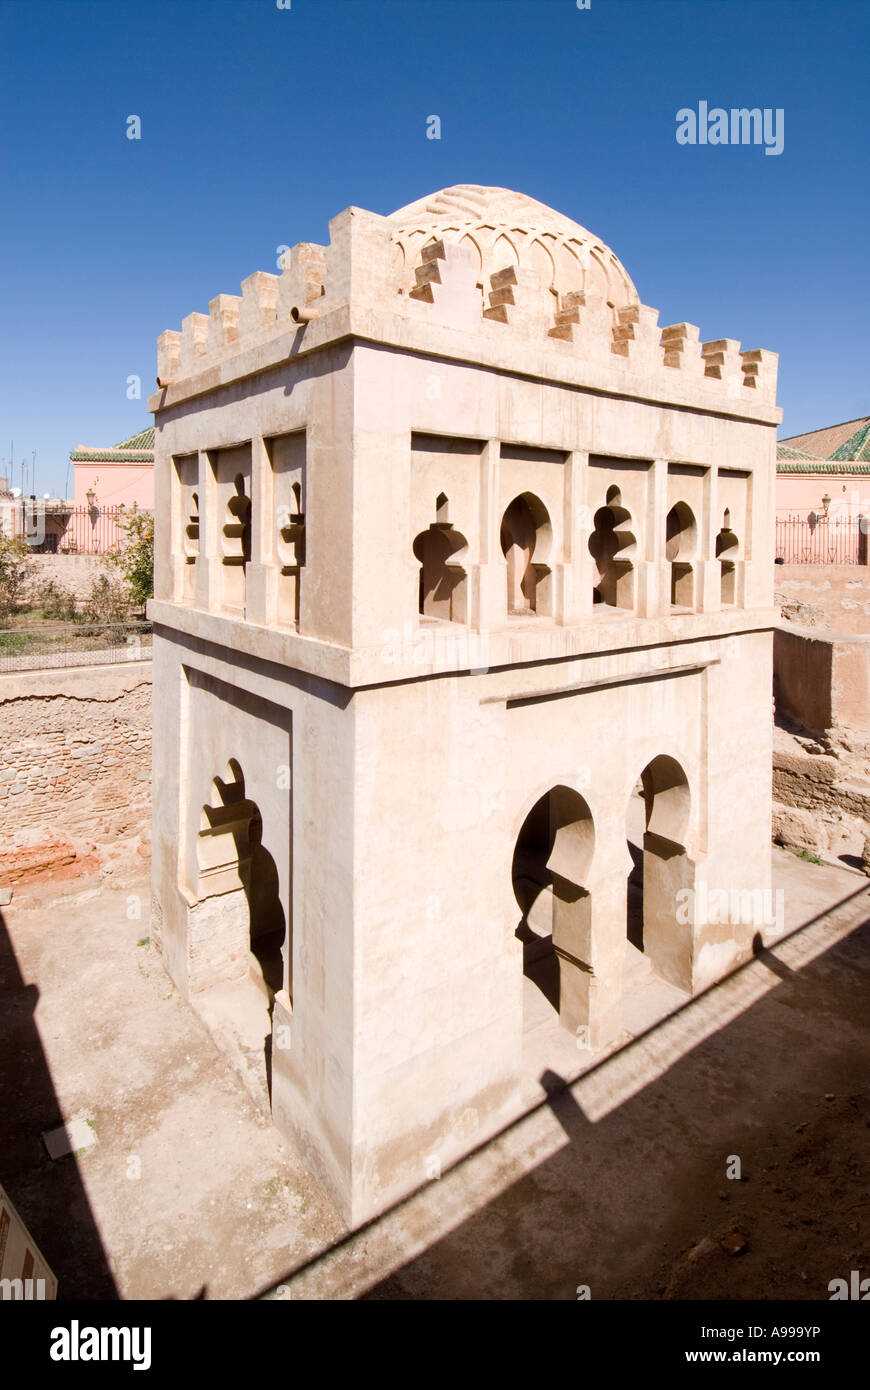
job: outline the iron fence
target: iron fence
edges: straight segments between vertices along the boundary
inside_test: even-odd
[[[800,516],[777,517],[776,522],[776,557],[788,564],[831,565],[859,565],[867,563],[868,530],[868,517],[830,517],[820,516],[808,518]]]
[[[40,500],[20,503],[14,521],[14,532],[26,541],[33,554],[90,555],[102,556],[117,548],[124,540],[125,526],[134,511],[121,506],[103,507],[98,505],[73,507],[47,503]]]

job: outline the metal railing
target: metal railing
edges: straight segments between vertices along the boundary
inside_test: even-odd
[[[124,540],[126,523],[137,509],[122,506],[104,507],[96,503],[90,506],[74,506],[37,499],[19,499],[11,514],[11,533],[25,541],[33,554],[83,555],[102,556],[119,547]]]
[[[45,518],[45,532],[42,541],[31,547],[34,553],[104,555],[119,546],[124,537],[123,527],[128,514],[120,507],[106,508],[94,507],[74,507],[63,513],[47,514]]]
[[[776,522],[776,557],[788,564],[831,565],[861,565],[867,563],[868,529],[868,517],[827,517],[820,515],[808,518],[800,516],[777,517]]]

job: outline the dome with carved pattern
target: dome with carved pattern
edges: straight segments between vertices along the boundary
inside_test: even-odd
[[[392,234],[408,277],[420,262],[422,246],[439,239],[456,241],[472,249],[483,287],[492,274],[513,264],[538,271],[546,285],[560,296],[573,291],[602,296],[616,309],[639,302],[639,296],[627,272],[610,247],[568,217],[526,195],[505,188],[473,185],[456,185],[431,194],[394,212],[388,219],[394,229]]]

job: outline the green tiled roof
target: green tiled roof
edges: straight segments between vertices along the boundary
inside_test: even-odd
[[[144,462],[153,463],[155,430],[152,426],[128,438],[113,446],[103,448],[92,446],[78,446],[70,454],[72,462]]]
[[[144,450],[153,450],[155,439],[155,428],[152,426],[121,442],[113,447],[117,449]]]
[[[870,463],[856,463],[852,461],[847,461],[840,463],[814,461],[804,462],[788,462],[778,461],[777,466],[777,474],[782,475],[805,475],[810,474],[844,476],[845,475],[870,475]]]
[[[870,422],[867,422],[837,449],[829,456],[832,461],[852,461],[862,463],[870,463]]]
[[[777,458],[789,460],[813,460],[818,461],[819,456],[813,455],[806,451],[786,443],[777,442]]]
[[[785,441],[777,441],[777,472],[781,474],[865,474],[870,472],[870,419],[865,418],[854,433],[830,454],[823,458]]]

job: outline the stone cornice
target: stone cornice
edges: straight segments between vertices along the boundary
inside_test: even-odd
[[[598,394],[668,406],[774,426],[781,422],[780,408],[753,400],[747,387],[739,397],[722,389],[722,384],[700,377],[696,386],[677,368],[663,367],[653,375],[636,375],[627,367],[613,367],[579,356],[572,345],[548,338],[539,343],[510,334],[507,325],[483,320],[475,334],[360,304],[345,304],[304,325],[265,330],[240,351],[232,343],[208,366],[166,386],[149,398],[148,407],[157,418],[192,399],[220,391],[239,381],[280,368],[347,341],[485,368],[512,376],[541,381]]]
[[[641,619],[632,616],[596,617],[568,628],[544,620],[532,627],[527,622],[482,635],[456,624],[406,625],[406,631],[384,632],[384,641],[376,647],[352,649],[284,629],[272,628],[159,600],[149,601],[148,618],[158,627],[198,640],[354,690],[446,674],[505,670],[588,657],[647,651],[651,648],[714,639],[774,628],[779,617],[777,609],[740,610],[729,609],[714,613],[688,613]]]

